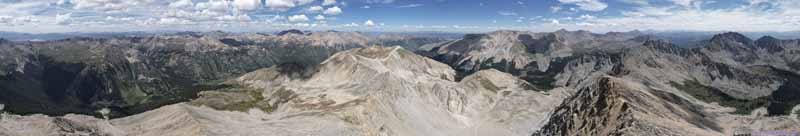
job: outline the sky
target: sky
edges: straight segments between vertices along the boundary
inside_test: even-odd
[[[0,31],[37,33],[80,32],[173,31],[212,31],[216,30],[242,32],[275,31],[289,29],[316,30],[410,32],[419,31],[470,32],[482,32],[500,30],[551,31],[560,29],[575,30],[586,30],[597,32],[642,30],[681,31],[774,31],[779,32],[800,30],[800,0],[0,0]]]

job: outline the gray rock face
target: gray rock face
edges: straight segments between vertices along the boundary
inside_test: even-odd
[[[799,128],[798,121],[790,116],[778,116],[764,117],[764,113],[760,115],[745,116],[733,115],[709,109],[700,103],[693,102],[668,91],[650,87],[629,79],[610,77],[602,77],[590,85],[580,90],[573,96],[565,100],[552,114],[545,125],[533,135],[676,135],[721,135],[750,134],[756,132],[766,132],[789,131]]]
[[[546,125],[534,135],[720,135],[721,127],[713,121],[714,117],[706,114],[697,106],[674,95],[656,90],[651,90],[642,85],[612,77],[603,77],[590,86],[580,90],[573,96],[567,99],[556,109]]]

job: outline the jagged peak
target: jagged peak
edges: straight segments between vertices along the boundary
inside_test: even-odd
[[[642,84],[623,78],[606,76],[593,81],[591,85],[579,90],[576,94],[567,99],[554,111],[546,125],[534,135],[642,135],[660,132],[665,134],[686,135],[718,135],[719,126],[706,118],[702,118],[704,113],[696,109],[695,105],[687,105],[687,101],[676,95],[658,90],[654,90]],[[677,130],[684,130],[691,125],[692,131],[674,131]]]

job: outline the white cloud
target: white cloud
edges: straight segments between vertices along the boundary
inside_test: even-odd
[[[261,1],[259,0],[234,0],[233,3],[233,4],[236,9],[243,10],[253,10],[258,9],[261,5]]]
[[[673,7],[658,7],[647,6],[643,7],[639,7],[632,11],[623,11],[622,14],[626,16],[634,16],[643,17],[662,16],[666,16],[671,15],[673,14],[671,10],[673,10]]]
[[[372,8],[368,5],[364,5],[366,6],[362,6],[361,8],[366,9]]]
[[[23,25],[40,22],[40,20],[33,16],[26,16],[16,17],[0,15],[0,25],[4,25],[13,26]]]
[[[598,0],[557,0],[560,2],[564,4],[573,4],[578,6],[581,10],[592,11],[601,11],[607,8],[608,6],[607,4],[602,2]]]
[[[322,4],[323,6],[327,6],[336,4],[337,3],[336,0],[324,0]]]
[[[422,4],[411,4],[407,5],[397,6],[397,8],[409,8],[420,7],[424,5]]]
[[[56,15],[55,20],[56,18],[56,24],[65,25],[71,23],[72,19],[71,21],[71,13],[66,13],[68,14],[62,14],[64,15],[60,14]]]
[[[314,1],[315,0],[265,0],[265,6],[271,9],[272,10],[281,11],[285,11],[294,7],[308,4]]]
[[[684,6],[688,7],[691,6],[693,1],[697,1],[695,0],[668,0],[678,5]]]
[[[74,4],[74,9],[88,9],[104,11],[115,11],[126,10],[132,7],[151,6],[156,6],[159,1],[149,0],[71,0],[70,3]]]
[[[568,23],[560,22],[558,27],[573,29],[585,29],[597,31],[621,31],[639,29],[670,30],[720,31],[793,31],[800,27],[800,1],[778,0],[766,0],[775,5],[778,10],[766,12],[758,4],[744,5],[735,8],[721,9],[707,9],[697,8],[697,2],[689,2],[691,7],[687,8],[679,4],[658,7],[652,6],[646,6],[635,9],[631,11],[623,11],[623,16],[613,16],[599,17],[589,20],[576,20]],[[555,20],[549,24],[556,24]],[[765,2],[759,0],[752,1]]]
[[[183,9],[193,8],[194,7],[194,3],[190,0],[179,0],[174,2],[173,2],[169,4],[169,7]]]
[[[368,20],[364,22],[364,26],[370,27],[374,27],[376,25],[372,20]]]
[[[551,7],[550,7],[552,12],[557,12],[561,11],[562,7],[558,6],[553,6]]]
[[[507,16],[516,16],[519,15],[515,12],[503,11],[501,11],[496,12],[500,15]]]
[[[177,18],[162,18],[156,23],[164,25],[182,25],[191,24],[191,21],[183,19]]]
[[[290,22],[304,22],[309,20],[309,18],[305,15],[292,15],[294,16],[289,16],[288,18]]]
[[[225,1],[220,1],[212,0],[210,1],[198,3],[194,7],[198,10],[207,10],[204,12],[226,12],[230,10],[229,8],[230,6],[229,2]]]
[[[323,14],[330,15],[338,15],[342,13],[342,11],[338,6],[334,6],[334,7],[329,8],[324,11]]]
[[[314,6],[310,7],[306,10],[309,12],[314,13],[318,13],[322,11],[323,9],[323,7],[319,6]]]
[[[320,20],[325,20],[326,18],[326,17],[322,15],[318,15],[314,17],[314,19],[319,21]]]
[[[552,19],[550,23],[554,25],[560,25],[560,21],[556,19]]]
[[[649,1],[647,0],[620,0],[621,2],[630,4],[641,5],[650,5]]]
[[[578,19],[587,20],[595,19],[596,17],[591,15],[585,14],[583,16],[582,14],[579,18],[578,16]]]
[[[354,23],[345,24],[341,26],[348,27],[356,27],[360,26],[360,25],[353,22]]]

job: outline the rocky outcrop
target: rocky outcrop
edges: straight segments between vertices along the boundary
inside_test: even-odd
[[[546,125],[534,135],[720,135],[721,127],[715,123],[714,118],[700,110],[698,106],[671,94],[649,89],[642,85],[611,77],[603,77],[590,86],[580,90],[573,96],[567,99],[554,111]]]

